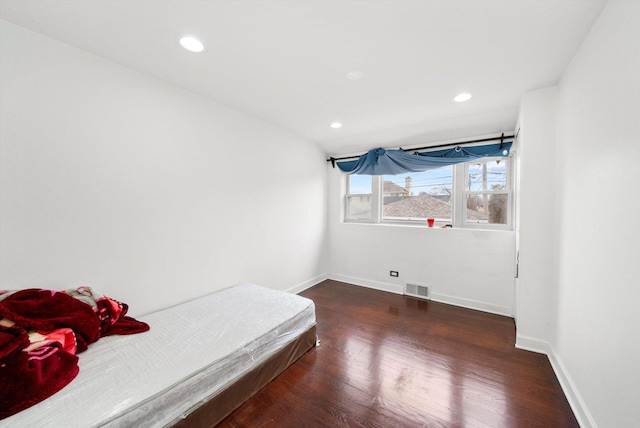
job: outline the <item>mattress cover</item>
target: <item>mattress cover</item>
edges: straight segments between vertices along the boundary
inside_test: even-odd
[[[226,289],[170,308],[136,318],[151,325],[151,331],[133,336],[110,336],[95,343],[79,358],[80,373],[68,386],[51,397],[1,422],[4,427],[93,427],[97,426],[118,427],[158,427],[170,425],[232,383],[244,373],[268,358],[315,324],[315,308],[312,301],[303,297],[250,284],[246,284]]]

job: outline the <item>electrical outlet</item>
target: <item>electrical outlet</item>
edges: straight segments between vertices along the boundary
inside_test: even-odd
[[[393,277],[398,277],[399,275],[398,271],[390,271],[390,276]]]

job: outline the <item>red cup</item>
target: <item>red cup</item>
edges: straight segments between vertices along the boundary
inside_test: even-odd
[[[431,218],[427,219],[428,228],[429,227],[433,227],[434,225],[435,219]]]

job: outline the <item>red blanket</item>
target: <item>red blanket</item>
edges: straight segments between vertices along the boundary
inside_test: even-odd
[[[149,326],[126,315],[129,306],[97,293],[88,286],[60,292],[41,289],[29,289],[11,292],[0,292],[0,419],[6,418],[43,400],[61,389],[74,379],[79,370],[77,363],[78,358],[75,354],[86,350],[88,345],[96,341],[101,337],[113,334],[132,334],[147,331]]]

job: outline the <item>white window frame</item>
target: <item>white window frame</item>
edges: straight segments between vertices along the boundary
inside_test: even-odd
[[[450,224],[455,228],[497,230],[513,230],[514,198],[513,192],[514,160],[513,156],[507,157],[489,157],[453,165],[452,180],[452,220]],[[507,224],[498,224],[471,222],[467,221],[467,195],[507,194]],[[506,176],[507,190],[491,190],[469,191],[467,185],[469,165],[473,163],[494,161],[499,160],[507,160]],[[345,208],[342,215],[344,223],[392,224],[409,225],[416,226],[420,225],[427,227],[426,223],[422,220],[406,219],[382,219],[383,176],[371,176],[372,182],[371,209],[371,219],[348,219],[347,215],[349,207],[349,190],[349,175],[345,174],[346,188],[344,199]],[[435,227],[441,227],[448,223],[436,220]]]

